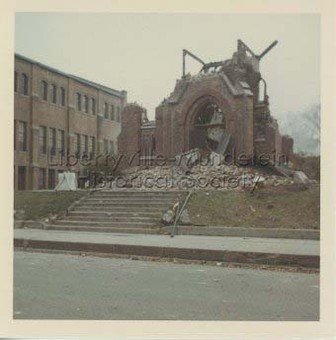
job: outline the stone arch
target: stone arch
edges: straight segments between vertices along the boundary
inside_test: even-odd
[[[267,101],[267,86],[266,81],[262,78],[260,78],[258,82],[258,102],[262,103],[266,101]]]
[[[183,108],[184,116],[183,127],[184,125],[184,149],[189,150],[196,147],[203,148],[212,149],[211,142],[207,136],[208,131],[201,131],[203,130],[196,131],[195,119],[201,115],[203,109],[205,116],[210,113],[206,111],[211,107],[214,109],[213,114],[222,113],[223,119],[221,122],[223,126],[219,127],[221,128],[230,129],[229,122],[232,118],[231,109],[223,95],[216,91],[200,92],[193,96],[192,100],[188,101]],[[209,117],[204,117],[209,120],[208,123],[210,123]]]

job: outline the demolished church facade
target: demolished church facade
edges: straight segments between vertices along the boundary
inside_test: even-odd
[[[293,139],[280,134],[276,119],[271,115],[266,83],[259,70],[260,59],[274,47],[277,42],[272,43],[263,53],[257,55],[242,41],[238,40],[237,50],[229,60],[206,63],[187,50],[183,50],[183,73],[181,79],[177,80],[174,91],[156,108],[155,121],[148,121],[145,109],[137,104],[127,104],[123,110],[121,122],[121,132],[118,139],[119,154],[131,154],[135,153],[161,155],[170,158],[194,149],[206,150],[222,155],[234,153],[251,160],[262,155],[276,155],[277,159],[283,156],[289,157],[293,150]],[[185,73],[185,60],[188,55],[203,64],[199,73],[193,76]]]

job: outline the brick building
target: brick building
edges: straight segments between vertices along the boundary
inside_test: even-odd
[[[15,190],[36,189],[53,189],[57,183],[58,173],[67,170],[76,171],[78,174],[82,172],[86,163],[80,162],[83,156],[86,161],[98,153],[104,154],[117,152],[117,138],[120,132],[121,112],[127,101],[127,91],[118,91],[60,71],[17,54],[15,54],[14,90],[14,184]]]
[[[259,70],[260,59],[277,43],[275,42],[260,55],[256,55],[239,39],[237,50],[229,60],[217,62],[205,63],[187,50],[183,50],[183,76],[177,80],[174,91],[156,108],[155,121],[148,121],[145,109],[136,104],[128,104],[124,109],[121,123],[122,127],[119,139],[119,151],[124,154],[130,154],[138,152],[142,154],[150,154],[155,153],[170,158],[196,148],[215,152],[222,155],[233,154],[242,155],[251,161],[260,156],[269,157],[271,161],[280,159],[284,155],[289,156],[293,150],[293,140],[288,136],[282,136],[279,131],[277,121],[271,116],[266,84]],[[185,58],[188,54],[203,65],[199,74],[193,76],[185,73]]]

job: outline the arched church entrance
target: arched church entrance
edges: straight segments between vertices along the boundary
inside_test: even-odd
[[[230,141],[230,135],[227,130],[227,115],[222,108],[219,106],[214,98],[210,97],[204,99],[193,108],[189,125],[189,149],[197,148],[211,152],[215,152],[219,154],[224,154]]]

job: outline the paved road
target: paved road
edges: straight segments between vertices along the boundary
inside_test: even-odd
[[[262,238],[228,237],[179,235],[172,238],[168,235],[121,234],[72,231],[74,232],[64,231],[45,230],[33,229],[15,229],[15,238],[21,238],[35,240],[45,240],[75,242],[80,242],[114,244],[138,245],[149,246],[170,247],[204,249],[238,251],[255,252],[300,255],[319,255],[320,249],[320,242],[316,240],[281,239],[279,238]]]
[[[31,253],[18,251],[14,255],[14,318],[21,319],[114,319],[209,320],[319,320],[319,275],[217,267],[139,261],[124,259],[102,258],[64,254]]]

